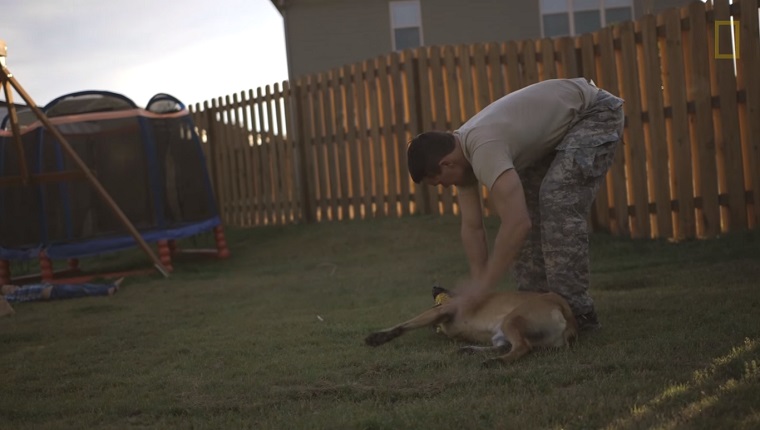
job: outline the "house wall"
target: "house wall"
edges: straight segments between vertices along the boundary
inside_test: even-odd
[[[657,14],[672,7],[682,7],[694,1],[700,1],[698,0],[634,0],[634,17],[638,18],[648,13]]]
[[[285,26],[289,73],[291,79],[372,58],[388,53],[392,48],[388,0],[287,0],[282,12]],[[421,10],[424,42],[426,46],[512,40],[535,39],[541,37],[539,5],[539,0],[421,0]],[[634,17],[637,18],[648,12],[657,13],[663,10],[688,4],[691,0],[634,0]]]
[[[294,78],[375,57],[392,50],[388,0],[291,0],[283,12],[287,45],[290,77]]]
[[[439,45],[529,39],[540,38],[540,27],[538,1],[476,0],[472,1],[452,0],[422,0],[421,5],[423,20],[424,41],[426,45]]]

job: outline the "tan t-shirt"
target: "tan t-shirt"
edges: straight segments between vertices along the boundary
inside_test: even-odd
[[[599,89],[587,82],[585,78],[545,80],[513,92],[495,101],[474,116],[453,133],[459,138],[465,156],[472,166],[475,175],[481,184],[491,188],[498,177],[504,172],[513,168],[520,170],[540,159],[550,152],[559,144],[579,113],[588,107],[594,100]]]

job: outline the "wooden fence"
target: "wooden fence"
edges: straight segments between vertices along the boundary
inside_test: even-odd
[[[760,212],[760,38],[758,30],[758,0],[717,0],[706,5],[698,1],[688,6],[577,37],[469,45],[424,47],[375,58],[270,87],[224,97],[190,107],[203,138],[224,222],[243,226],[404,215],[457,213],[456,190],[412,184],[406,169],[406,143],[415,135],[428,129],[453,130],[486,105],[509,92],[548,78],[585,76],[594,80],[599,86],[625,99],[626,124],[623,144],[596,200],[592,218],[594,228],[625,236],[677,238],[710,237],[726,232],[758,227]],[[731,28],[736,30],[736,51],[732,47]]]

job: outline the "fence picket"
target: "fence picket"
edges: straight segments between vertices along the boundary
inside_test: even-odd
[[[670,9],[658,17],[658,25],[665,28],[665,37],[660,39],[659,46],[662,59],[662,74],[664,104],[671,114],[666,117],[666,127],[668,135],[668,152],[671,165],[670,176],[671,199],[676,203],[674,218],[674,237],[678,239],[693,237],[696,233],[696,225],[692,173],[690,135],[687,106],[688,101],[684,77],[686,73],[685,62],[682,46],[682,36],[680,13],[678,9]]]
[[[655,213],[653,217],[652,228],[654,237],[671,237],[673,232],[670,202],[670,186],[668,172],[668,157],[662,89],[663,86],[660,73],[661,67],[659,55],[657,48],[657,24],[655,16],[649,15],[642,18],[637,24],[636,29],[642,38],[638,54],[639,73],[641,85],[641,108],[647,115],[647,120],[645,124],[646,164],[650,202],[654,203]]]
[[[539,82],[539,70],[536,49],[536,42],[531,40],[525,40],[520,42],[520,48],[523,64],[523,85],[526,86]]]
[[[246,166],[245,159],[245,147],[243,144],[247,131],[243,125],[242,115],[239,113],[242,109],[240,95],[237,93],[232,94],[232,107],[230,110],[230,130],[233,135],[234,155],[235,169],[237,173],[233,180],[236,186],[236,198],[239,223],[244,226],[252,225],[249,217],[251,212],[250,201],[251,193],[248,192],[248,186],[247,175],[250,169]]]
[[[487,53],[488,51],[487,61],[489,73],[489,81],[491,84],[491,95],[488,102],[491,102],[500,98],[506,94],[506,87],[503,81],[504,79],[502,71],[502,66],[500,44],[492,42],[487,45]]]
[[[733,61],[729,59],[709,61],[711,72],[711,97],[718,100],[718,105],[713,107],[712,111],[715,128],[716,149],[717,157],[718,190],[720,194],[726,196],[726,204],[720,206],[720,216],[724,226],[723,231],[747,229],[747,204],[745,196],[744,176],[742,159],[741,136],[739,125],[736,91],[737,85]],[[708,26],[709,39],[715,46],[716,52],[733,52],[731,36],[728,31],[716,33],[714,26]],[[713,8],[715,21],[730,21],[730,13],[728,0],[715,0]],[[724,26],[724,30],[730,30],[729,26]]]
[[[347,132],[346,128],[347,114],[345,107],[344,91],[347,87],[346,82],[346,77],[341,69],[335,69],[332,82],[333,101],[334,117],[333,115],[334,130],[334,139],[333,144],[335,152],[335,161],[336,169],[335,176],[338,183],[338,200],[340,219],[346,220],[351,218],[349,187],[349,177],[350,167],[348,161],[350,157],[349,143],[346,138]]]
[[[282,184],[281,178],[282,178],[281,146],[277,135],[274,131],[274,116],[272,107],[273,97],[271,88],[268,84],[265,88],[263,101],[267,119],[266,137],[266,141],[269,148],[270,159],[273,200],[272,205],[273,223],[278,224],[283,222],[284,214],[283,208],[284,204]]]
[[[611,218],[610,230],[614,233],[626,236],[630,236],[630,228],[628,216],[628,198],[626,186],[625,165],[625,147],[627,143],[624,139],[615,154],[615,159],[606,178],[607,188],[609,201],[613,203],[613,214]],[[594,35],[595,41],[599,48],[599,61],[597,65],[597,75],[599,79],[599,87],[617,96],[621,94],[618,84],[618,78],[612,29],[606,28]]]
[[[334,102],[334,98],[336,75],[334,70],[330,70],[324,75],[325,79],[323,82],[322,91],[323,134],[323,153],[325,166],[329,184],[329,219],[334,220],[340,220],[339,199],[339,187],[336,140],[337,131],[336,114]]]
[[[513,92],[523,87],[520,70],[519,49],[518,44],[514,41],[509,41],[505,43],[505,54],[507,65],[507,92]]]
[[[357,128],[358,120],[357,115],[359,111],[356,107],[355,95],[355,86],[357,83],[354,73],[354,66],[346,64],[343,68],[343,85],[345,92],[346,126],[345,145],[347,152],[345,155],[345,161],[347,166],[346,179],[347,189],[350,196],[350,201],[348,194],[346,198],[349,203],[349,210],[352,214],[351,219],[358,219],[362,217],[361,212],[361,202],[359,192],[361,188],[361,172],[360,167],[361,159],[359,153],[360,146]]]
[[[456,49],[455,55],[459,62],[461,96],[461,109],[460,116],[452,127],[454,128],[458,127],[465,122],[477,112],[475,109],[475,98],[471,96],[476,92],[475,84],[473,80],[473,68],[470,45],[459,45]]]
[[[627,176],[628,194],[633,203],[633,211],[632,216],[633,226],[631,233],[633,237],[650,237],[649,200],[647,187],[646,152],[644,141],[643,124],[641,118],[641,103],[639,91],[639,81],[638,68],[629,66],[637,63],[634,29],[632,22],[627,22],[615,27],[615,38],[620,41],[622,51],[618,54],[619,66],[618,70],[622,93],[622,97],[625,101],[625,108],[628,125],[625,131],[625,161]]]
[[[371,146],[368,133],[369,128],[368,121],[368,93],[366,74],[368,73],[369,65],[369,61],[365,61],[360,64],[357,64],[354,70],[354,77],[356,94],[357,112],[357,132],[359,137],[356,165],[360,172],[362,209],[362,217],[372,217],[372,200],[371,158]]]
[[[409,135],[410,139],[422,132],[422,116],[423,116],[420,98],[423,90],[420,77],[419,66],[419,61],[414,51],[404,51],[404,75],[406,78],[406,92],[407,102],[409,109]],[[409,175],[405,175],[406,179],[406,185],[414,197],[411,199],[414,205],[414,210],[410,209],[411,213],[416,214],[427,213],[425,202],[427,199],[427,185],[421,184],[415,184],[411,179]],[[406,160],[406,145],[404,148],[404,160]],[[403,165],[407,165],[407,161],[404,161]]]
[[[714,236],[720,233],[720,219],[718,207],[718,190],[714,133],[712,118],[712,102],[710,89],[709,50],[707,43],[706,16],[703,5],[692,3],[690,7],[682,9],[682,19],[687,19],[689,26],[688,37],[684,39],[684,48],[687,59],[686,63],[690,70],[686,75],[686,81],[694,106],[694,118],[691,122],[692,133],[692,155],[695,159],[694,182],[696,191],[701,203],[697,213],[702,215],[697,217],[697,233],[702,236]]]
[[[293,167],[294,163],[293,154],[293,148],[290,134],[285,131],[289,129],[291,115],[288,102],[289,98],[289,87],[287,82],[284,82],[281,90],[279,84],[275,82],[273,90],[276,95],[275,104],[277,135],[278,143],[282,150],[282,157],[283,167],[280,175],[283,184],[284,200],[283,211],[284,223],[294,222],[298,219],[295,213],[298,209],[293,206],[296,201],[293,182],[294,184],[295,173]]]
[[[580,77],[581,75],[578,64],[577,52],[575,45],[575,39],[570,37],[562,37],[554,40],[554,50],[558,53],[560,58],[557,71],[558,77],[565,78],[573,78]]]
[[[391,106],[391,87],[388,69],[390,66],[390,58],[393,54],[380,58],[378,82],[379,80],[379,92],[380,102],[382,153],[383,192],[382,196],[385,203],[387,216],[397,215],[397,208],[398,193],[396,188],[397,182],[398,166],[394,141]]]
[[[544,38],[536,42],[540,45],[539,51],[541,54],[541,61],[539,62],[540,80],[557,79],[557,69],[555,57],[554,43],[552,39]]]
[[[475,95],[475,103],[477,112],[481,110],[490,103],[490,90],[489,79],[487,75],[486,62],[486,53],[485,46],[481,44],[477,44],[474,48],[473,58],[473,62],[475,66],[475,76],[474,81],[477,89]]]
[[[449,126],[446,93],[446,88],[444,78],[445,67],[443,67],[443,61],[440,47],[433,47],[430,51],[430,69],[432,73],[432,78],[433,90],[432,94],[434,102],[433,103],[435,113],[434,120],[434,130],[443,131],[447,130]],[[448,189],[441,186],[437,186],[434,193],[436,197],[434,209],[435,213],[451,213],[453,201],[450,188]]]
[[[385,182],[383,164],[382,144],[380,132],[380,96],[378,86],[378,61],[374,60],[369,63],[373,69],[367,71],[366,78],[369,84],[369,101],[370,123],[368,124],[371,128],[372,155],[371,172],[373,180],[373,186],[372,191],[374,210],[372,215],[378,217],[387,215],[384,196],[385,194]]]
[[[596,72],[596,54],[594,48],[594,38],[592,34],[588,33],[576,39],[575,43],[579,53],[580,62],[579,67],[579,74],[595,83],[599,82]],[[610,217],[610,209],[607,191],[607,179],[605,177],[595,198],[594,207],[591,214],[592,229],[596,230],[609,231]]]
[[[742,144],[744,157],[745,187],[751,191],[752,202],[748,226],[756,229],[760,224],[760,79],[760,37],[757,18],[758,0],[739,0],[741,14],[740,19],[740,60],[737,65],[737,71],[738,89],[745,94],[745,102],[743,107],[739,109],[739,116],[742,133]]]
[[[395,187],[398,191],[398,205],[393,207],[398,207],[397,212],[398,216],[404,216],[410,214],[409,185],[409,175],[406,174],[407,166],[406,150],[408,139],[406,113],[409,109],[405,99],[405,82],[404,64],[408,59],[405,53],[394,53],[391,57],[391,65],[390,74],[393,90],[393,107],[392,111],[393,115],[393,122],[392,126],[394,145],[393,145],[396,168],[393,174],[396,179],[396,183]]]
[[[215,144],[216,148],[217,162],[219,167],[217,170],[217,180],[220,205],[220,209],[223,214],[223,219],[225,223],[233,223],[231,216],[232,212],[229,206],[230,200],[228,191],[229,169],[227,158],[228,149],[224,142],[227,142],[224,132],[224,123],[222,113],[223,97],[214,98],[214,107],[212,111],[212,116],[217,116],[220,118],[215,118],[213,130],[213,135],[216,140]]]
[[[266,133],[265,129],[264,98],[262,88],[258,88],[256,94],[255,103],[258,121],[256,129],[258,133],[258,138],[254,145],[256,155],[255,156],[258,160],[261,173],[259,175],[263,191],[262,194],[262,205],[261,210],[266,223],[271,224],[274,222],[274,196],[272,186],[272,176],[269,152],[270,146],[266,141]]]

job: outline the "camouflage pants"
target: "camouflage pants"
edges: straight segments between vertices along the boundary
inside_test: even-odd
[[[555,152],[519,173],[532,223],[532,228],[512,270],[519,289],[540,292],[552,291],[561,295],[567,300],[576,316],[593,310],[593,300],[588,293],[589,283],[589,229],[587,221],[595,196],[611,165],[622,134],[623,122],[622,100],[600,89],[596,100],[588,109],[580,114]]]

